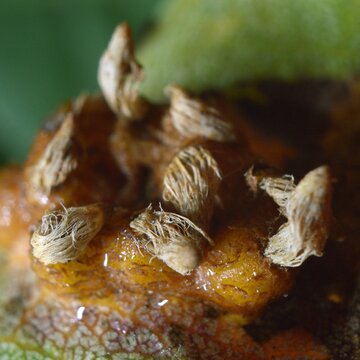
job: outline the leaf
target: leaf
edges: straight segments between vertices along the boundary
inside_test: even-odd
[[[299,1],[287,0],[235,0],[229,1],[207,0],[175,0],[167,2],[157,27],[148,38],[140,49],[139,58],[145,69],[146,78],[142,92],[151,99],[158,100],[163,99],[163,87],[170,83],[176,83],[190,90],[199,91],[214,89],[224,89],[240,81],[251,81],[267,79],[295,80],[302,77],[343,79],[352,75],[360,66],[360,34],[360,0],[303,0]]]

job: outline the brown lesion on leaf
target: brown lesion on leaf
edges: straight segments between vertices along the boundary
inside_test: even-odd
[[[271,265],[269,259],[284,266],[297,266],[310,254],[320,255],[326,239],[330,196],[328,168],[320,168],[310,173],[296,186],[292,177],[282,177],[265,169],[248,172],[246,179],[253,191],[263,190],[273,198],[288,221],[270,240],[263,257],[263,239],[267,240],[267,223],[278,214],[271,199],[250,197],[242,174],[254,160],[248,143],[237,140],[245,133],[253,140],[255,135],[244,127],[236,125],[237,113],[230,121],[223,111],[216,111],[201,99],[195,99],[178,87],[167,88],[171,103],[169,107],[146,104],[138,92],[143,73],[136,61],[129,27],[124,24],[117,28],[100,64],[99,81],[105,97],[81,97],[63,112],[66,118],[59,117],[43,136],[43,144],[29,162],[26,172],[27,181],[39,194],[53,195],[47,204],[36,204],[38,212],[31,220],[38,219],[39,211],[57,206],[60,198],[68,208],[46,214],[32,236],[33,265],[44,301],[59,300],[61,304],[49,303],[49,309],[67,316],[67,326],[75,331],[65,338],[88,349],[92,341],[108,354],[124,349],[130,352],[138,351],[132,344],[137,341],[141,353],[156,353],[157,349],[141,344],[141,338],[153,346],[163,346],[159,338],[171,323],[182,327],[185,338],[180,346],[194,345],[194,353],[210,358],[217,356],[222,359],[225,352],[232,358],[247,358],[262,349],[238,327],[256,318],[269,302],[288,292],[292,284],[294,271]],[[129,337],[123,336],[124,318],[116,317],[118,328],[107,330],[102,325],[111,319],[112,313],[125,315],[127,321],[134,320],[134,333],[128,328]],[[113,210],[111,219],[104,225],[106,215],[102,206],[88,204],[97,201],[108,201],[112,206],[127,205],[129,210]],[[211,325],[212,336],[203,336],[202,331],[209,331],[209,319],[203,310],[211,306],[220,314]],[[233,331],[224,325],[224,313],[230,313],[236,320]],[[140,211],[146,204],[164,199],[164,209],[152,207]],[[27,309],[29,323],[36,323],[38,319],[31,304]],[[80,162],[76,152],[78,141],[86,157]],[[100,318],[87,321],[91,307]],[[260,138],[254,142],[264,146],[263,155],[270,146]],[[73,355],[73,346],[66,343],[64,349]],[[123,182],[121,172],[128,177],[129,188]],[[121,195],[122,189],[129,196],[127,203]],[[153,337],[148,330],[155,327],[158,331]],[[57,335],[43,333],[43,340]],[[78,313],[74,303],[84,308]],[[61,319],[51,323],[61,326]],[[223,207],[217,206],[220,195]],[[76,121],[76,138],[74,128],[74,116]],[[67,313],[67,306],[74,307]]]

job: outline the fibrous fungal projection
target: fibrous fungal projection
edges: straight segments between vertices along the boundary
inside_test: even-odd
[[[61,211],[50,212],[42,217],[41,224],[34,232],[31,238],[31,243],[33,250],[33,255],[46,265],[50,264],[65,263],[69,261],[75,260],[85,251],[88,244],[102,228],[105,219],[104,208],[100,205],[94,204],[88,206],[65,208]]]
[[[270,237],[269,242],[265,251],[265,256],[269,257],[274,263],[284,266],[294,267],[300,266],[310,255],[321,256],[326,241],[329,235],[329,228],[331,216],[331,180],[329,168],[324,165],[310,172],[295,186],[293,177],[289,176],[285,176],[280,178],[265,176],[258,180],[258,186],[266,192],[279,206],[279,211],[287,218],[287,222],[281,226],[276,234]]]
[[[139,87],[143,79],[143,73],[141,67],[135,60],[131,32],[129,25],[125,23],[120,25],[115,29],[110,42],[100,61],[98,75],[99,84],[108,103],[111,108],[119,117],[123,117],[130,120],[135,120],[140,118],[144,115],[145,105],[144,101],[139,94]]]
[[[141,236],[145,236],[140,241],[141,246],[151,254],[164,261],[170,268],[183,275],[189,274],[199,264],[200,258],[200,251],[202,242],[212,242],[208,235],[200,228],[187,218],[178,214],[162,211],[164,210],[154,211],[150,205],[146,210],[130,223],[130,227]]]
[[[169,117],[174,128],[183,136],[188,138],[203,137],[216,141],[223,142],[228,142],[235,141],[235,135],[230,124],[222,120],[219,113],[214,109],[188,96],[181,88],[174,86],[168,86],[165,90],[166,95],[170,96],[170,101],[171,105],[169,111]]]
[[[162,195],[163,199],[172,204],[179,213],[208,229],[212,215],[222,177],[218,164],[209,152],[200,146],[198,147],[188,147],[182,150],[176,155],[167,168],[164,176],[163,185],[164,187]]]
[[[35,165],[28,169],[27,173],[28,175],[30,188],[29,193],[37,192],[49,195],[53,188],[63,183],[71,172],[77,167],[78,163],[74,131],[74,119],[72,113],[69,113],[66,117],[53,139],[48,143],[41,157],[40,157]]]

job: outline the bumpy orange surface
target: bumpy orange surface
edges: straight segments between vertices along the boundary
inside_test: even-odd
[[[161,181],[164,170],[178,150],[189,144],[188,140],[179,138],[163,129],[158,118],[151,119],[142,131],[117,133],[113,116],[101,98],[85,98],[76,115],[78,139],[82,149],[81,164],[64,183],[53,189],[50,195],[33,197],[28,182],[27,171],[37,160],[55,133],[64,117],[64,109],[60,110],[40,133],[24,169],[10,168],[0,173],[1,246],[14,249],[25,259],[30,256],[29,235],[45,212],[65,206],[76,206],[101,201],[107,208],[106,225],[90,243],[85,253],[70,263],[44,266],[39,260],[31,258],[36,280],[37,298],[23,315],[21,328],[25,329],[35,322],[40,330],[45,319],[61,313],[61,319],[57,317],[58,326],[72,330],[65,335],[63,330],[53,331],[60,347],[70,350],[69,343],[82,326],[86,326],[93,342],[100,338],[91,317],[103,318],[105,322],[114,316],[120,327],[113,333],[104,325],[103,333],[107,336],[120,338],[126,331],[131,342],[141,329],[151,329],[154,343],[173,348],[175,343],[185,345],[195,354],[202,353],[203,358],[218,358],[214,354],[227,353],[227,359],[245,355],[247,359],[266,359],[266,353],[239,327],[256,317],[270,301],[288,292],[292,284],[293,272],[273,265],[262,254],[268,238],[269,226],[278,218],[278,210],[272,201],[264,196],[253,196],[245,183],[244,174],[253,162],[254,158],[247,143],[233,144],[220,144],[196,138],[191,144],[200,144],[209,150],[221,167],[223,179],[219,193],[221,200],[216,208],[209,232],[215,245],[205,247],[200,264],[189,276],[182,276],[138,246],[139,240],[129,226],[132,219],[151,202],[156,205],[161,199]],[[174,343],[169,340],[175,331],[181,338]],[[117,158],[117,152],[129,150],[124,159]],[[107,340],[102,339],[99,344],[111,352]],[[15,256],[11,263],[20,262],[25,269],[28,265]],[[130,143],[115,146],[118,137]],[[136,156],[131,154],[137,146],[141,149]],[[76,103],[66,108],[75,112]],[[37,320],[42,312],[46,313],[43,320]],[[130,346],[129,350],[147,351]],[[161,114],[163,110],[157,109],[154,114]],[[122,343],[121,348],[127,352],[126,346]],[[127,195],[124,190],[135,192]],[[46,338],[46,329],[41,331]],[[136,187],[132,182],[136,176]],[[149,353],[156,351],[150,347]]]

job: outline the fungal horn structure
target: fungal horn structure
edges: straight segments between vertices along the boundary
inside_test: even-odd
[[[130,120],[137,120],[143,117],[146,110],[146,105],[144,100],[139,93],[139,87],[143,80],[143,74],[142,69],[135,59],[134,54],[134,49],[131,30],[127,23],[123,23],[116,28],[108,45],[100,60],[98,72],[98,81],[104,96],[111,109],[117,114],[118,118]]]
[[[139,245],[155,257],[165,262],[171,268],[182,275],[188,275],[199,263],[201,256],[201,249],[204,242],[213,243],[204,231],[187,218],[176,213],[166,212],[161,209],[157,211],[150,206],[130,223],[130,227],[138,234],[142,236]]]
[[[165,89],[165,93],[170,99],[170,107],[168,115],[173,127],[185,138],[191,138],[202,137],[219,142],[232,142],[236,140],[233,130],[230,124],[222,120],[219,113],[215,109],[208,106],[198,100],[192,98],[178,86],[171,85]]]
[[[104,208],[98,204],[93,204],[88,206],[64,208],[63,210],[51,212],[43,216],[41,223],[32,235],[31,241],[33,256],[46,265],[51,264],[64,263],[75,260],[83,253],[89,243],[101,229],[104,224],[105,215]]]
[[[33,194],[43,194],[48,196],[53,188],[65,182],[69,175],[78,165],[78,154],[77,147],[74,135],[74,117],[72,113],[69,113],[52,139],[47,145],[43,153],[40,157],[36,164],[29,168],[26,174],[29,180],[30,188],[30,192]]]
[[[218,191],[222,177],[218,164],[209,152],[201,146],[190,146],[180,151],[173,159],[166,170],[163,182],[164,187],[163,194],[163,199],[173,205],[177,212],[187,217],[203,228],[208,229]]]
[[[291,267],[299,267],[310,255],[321,256],[328,236],[331,216],[331,178],[328,166],[322,166],[310,171],[295,187],[293,177],[289,176],[285,176],[281,178],[271,177],[263,177],[258,180],[258,186],[271,196],[278,205],[281,213],[287,218],[287,222],[281,226],[276,234],[270,237],[269,241],[264,254],[274,263],[282,266]]]

